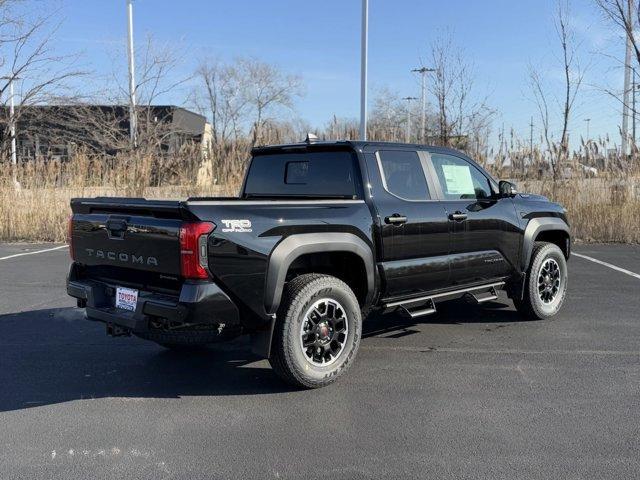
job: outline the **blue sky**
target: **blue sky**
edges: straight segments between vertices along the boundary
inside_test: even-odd
[[[230,59],[240,56],[252,56],[278,65],[287,72],[301,75],[307,87],[305,97],[296,103],[296,115],[320,127],[333,116],[358,118],[359,107],[360,0],[326,0],[319,2],[284,0],[136,0],[134,4],[135,37],[140,41],[151,33],[158,42],[171,44],[182,53],[180,70],[188,75],[202,58]],[[464,49],[465,57],[476,67],[476,92],[499,111],[494,123],[494,130],[513,127],[518,135],[528,138],[530,116],[536,113],[528,82],[527,68],[530,63],[541,71],[553,92],[560,93],[560,72],[558,45],[553,24],[555,0],[450,0],[445,2],[428,0],[370,0],[370,94],[385,86],[401,94],[419,96],[419,85],[409,71],[420,64],[420,57],[427,58],[429,46],[434,39],[451,31],[457,45]],[[623,58],[623,43],[610,26],[602,19],[591,0],[573,0],[572,21],[580,47],[581,64],[589,64],[583,94],[579,97],[571,131],[574,138],[586,131],[585,118],[591,118],[591,136],[608,133],[617,136],[620,113],[616,102],[600,91],[600,87],[621,88],[622,71],[611,57]],[[58,36],[59,47],[67,52],[82,51],[82,62],[98,74],[105,74],[113,70],[113,60],[121,58],[126,32],[125,0],[58,0],[65,20]],[[181,102],[181,91],[166,102]]]

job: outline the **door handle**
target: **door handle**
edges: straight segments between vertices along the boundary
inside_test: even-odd
[[[449,215],[449,219],[456,221],[461,221],[466,220],[468,216],[467,214],[460,211],[456,211],[455,213]]]
[[[407,217],[403,215],[399,214],[393,214],[393,215],[385,217],[385,223],[395,225],[399,225],[403,224],[407,222]]]

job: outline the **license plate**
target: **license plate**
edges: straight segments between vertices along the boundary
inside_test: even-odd
[[[125,310],[131,311],[135,311],[137,303],[138,295],[138,290],[127,288],[121,287],[117,287],[116,292],[116,307]]]

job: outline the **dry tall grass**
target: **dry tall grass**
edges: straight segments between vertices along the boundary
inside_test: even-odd
[[[26,163],[19,167],[17,176],[22,188],[18,192],[13,187],[11,171],[5,168],[0,176],[0,241],[64,241],[69,210],[69,200],[74,197],[111,196],[139,196],[149,198],[185,198],[191,196],[219,196],[236,194],[240,185],[248,155],[246,146],[234,145],[217,149],[211,156],[211,162],[203,165],[198,149],[187,149],[174,156],[159,158],[143,155],[131,157],[96,157],[80,154],[68,162],[51,161]],[[575,238],[583,241],[640,243],[640,177],[607,176],[606,178],[576,178],[554,182],[550,180],[522,180],[518,182],[521,191],[541,194],[561,203],[567,208]]]
[[[71,197],[115,196],[184,199],[191,196],[226,196],[236,194],[239,188],[243,167],[240,160],[236,161],[239,172],[216,169],[218,161],[215,157],[208,168],[218,173],[205,184],[198,185],[198,172],[202,173],[202,163],[199,153],[195,151],[187,151],[177,155],[158,159],[150,156],[142,156],[129,158],[117,157],[91,157],[81,153],[69,161],[29,162],[18,166],[17,177],[21,187],[18,191],[13,187],[12,172],[8,168],[0,178],[0,241],[64,241],[66,234],[66,222],[70,213],[69,204]]]
[[[584,242],[640,243],[640,177],[622,178],[586,178],[551,181],[521,181],[518,186],[521,191],[541,194],[563,205],[567,210],[574,238]]]

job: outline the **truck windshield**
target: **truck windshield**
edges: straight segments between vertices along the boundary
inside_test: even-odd
[[[354,153],[349,151],[321,151],[307,152],[279,152],[271,154],[259,155],[253,158],[246,180],[244,194],[244,198],[285,197],[328,198],[345,198],[352,199],[357,198],[358,192]]]

